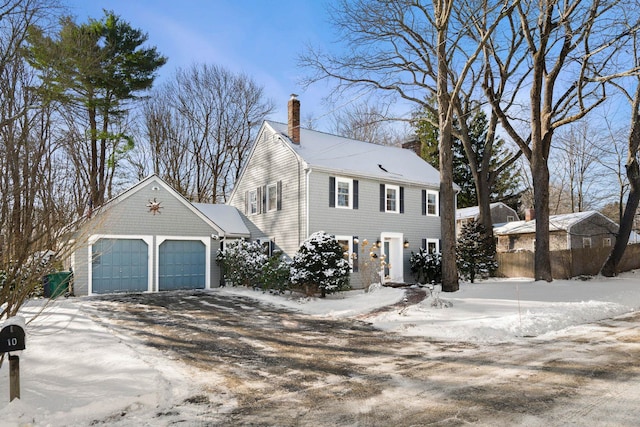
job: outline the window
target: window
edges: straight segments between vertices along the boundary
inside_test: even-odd
[[[358,180],[348,178],[336,177],[329,177],[329,207],[334,207],[346,209],[358,209]]]
[[[583,237],[583,248],[591,248],[592,243],[591,241],[591,237]]]
[[[388,212],[399,213],[399,186],[391,185],[385,185],[385,211]]]
[[[257,214],[258,212],[258,197],[257,190],[251,190],[253,191],[249,191],[248,195],[249,205],[249,214]]]
[[[334,236],[342,248],[344,257],[349,263],[350,267],[353,268],[353,236]]]
[[[603,238],[603,246],[606,247],[610,247],[612,246],[612,242],[611,238]]]
[[[427,189],[427,215],[435,216],[439,216],[438,209],[438,193],[433,191],[428,191]]]
[[[348,179],[338,178],[336,180],[336,207],[345,208],[351,208],[352,206],[351,197],[352,199],[352,180]]]
[[[439,240],[435,239],[422,239],[422,243],[423,249],[426,249],[429,254],[433,254],[438,253],[440,252],[439,245]]]
[[[515,217],[513,216],[509,216],[511,215],[507,216],[507,222],[511,222],[515,221]]]
[[[278,192],[278,188],[277,184],[271,184],[266,187],[266,192],[267,212],[268,212],[277,210]]]

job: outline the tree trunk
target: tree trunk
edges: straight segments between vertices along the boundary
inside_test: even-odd
[[[439,1],[435,3],[435,9],[438,44],[438,65],[437,88],[439,131],[440,198],[440,212],[442,247],[442,290],[446,292],[456,292],[459,288],[456,260],[455,212],[455,194],[453,188],[453,160],[452,139],[453,115],[450,94],[448,88],[448,77],[447,48],[448,23],[451,7],[450,1]]]
[[[628,147],[627,162],[625,166],[630,188],[627,203],[624,209],[624,213],[621,218],[618,234],[615,244],[607,260],[601,270],[601,274],[607,277],[611,277],[619,273],[618,268],[627,246],[630,234],[632,230],[635,216],[640,200],[640,167],[638,163],[637,156],[638,150],[640,146],[640,83],[636,89],[633,101],[632,116]]]
[[[551,266],[549,231],[549,170],[545,158],[540,158],[539,153],[534,151],[531,166],[534,190],[534,203],[536,226],[535,240],[534,269],[535,281],[542,280],[549,282],[553,281]]]
[[[618,267],[626,249],[633,226],[636,211],[640,202],[640,169],[635,158],[632,163],[626,166],[630,185],[630,190],[615,244],[609,256],[601,270],[602,275],[608,277],[613,277],[619,273]]]

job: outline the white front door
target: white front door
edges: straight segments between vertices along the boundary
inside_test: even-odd
[[[385,258],[386,265],[384,267],[382,271],[384,282],[395,282],[402,283],[404,282],[403,271],[403,237],[402,233],[381,233],[381,240],[383,243],[381,251]]]

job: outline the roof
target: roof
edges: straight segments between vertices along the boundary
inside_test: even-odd
[[[479,215],[479,206],[471,206],[473,207],[462,208],[456,210],[456,220],[468,218],[472,218],[477,219]],[[495,202],[490,204],[490,209],[494,208],[501,205],[508,206],[501,202]]]
[[[549,231],[569,231],[572,226],[593,215],[602,215],[596,211],[586,211],[584,212],[580,212],[567,214],[553,215],[549,216]],[[535,229],[536,219],[528,221],[525,220],[509,222],[501,226],[494,229],[494,234],[499,235],[535,233]]]
[[[431,187],[439,187],[440,179],[439,171],[421,158],[411,150],[393,146],[385,146],[352,139],[313,130],[300,128],[300,144],[294,144],[287,135],[288,129],[287,124],[270,121],[264,123],[282,137],[293,151],[311,168],[318,169],[340,174],[352,175],[424,185]]]
[[[226,237],[250,237],[250,232],[237,209],[233,206],[221,204],[192,203],[194,207],[198,210],[213,222],[223,229]]]

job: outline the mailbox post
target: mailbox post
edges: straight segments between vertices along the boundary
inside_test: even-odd
[[[25,340],[24,319],[16,316],[9,319],[5,322],[5,326],[0,330],[0,353],[9,353],[26,349]],[[10,402],[16,398],[20,399],[19,356],[9,354],[10,384]]]

